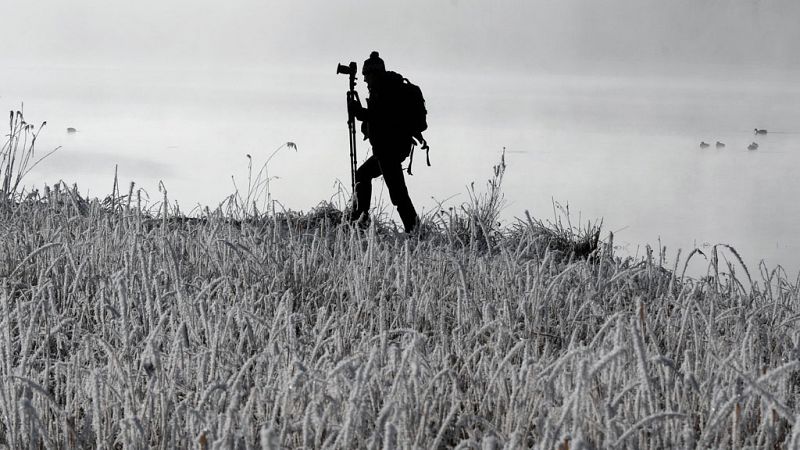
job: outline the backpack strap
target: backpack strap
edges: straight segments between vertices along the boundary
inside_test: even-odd
[[[411,168],[413,164],[413,158],[414,150],[416,145],[412,139],[411,152],[410,150],[409,160],[409,164],[406,171],[407,171],[408,175],[413,175],[411,171]]]
[[[409,164],[407,170],[406,170],[409,175],[413,175],[411,169],[413,164],[413,160],[414,150],[416,146],[416,141],[412,139],[412,143],[411,150],[409,156]],[[429,147],[427,143],[423,137],[422,142],[421,149],[424,149],[426,152],[426,162],[428,167],[432,167],[431,166],[429,155]]]

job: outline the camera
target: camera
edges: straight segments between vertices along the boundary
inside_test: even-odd
[[[337,74],[344,74],[349,75],[352,77],[356,76],[357,72],[357,67],[356,62],[350,62],[349,65],[338,64],[337,70]]]

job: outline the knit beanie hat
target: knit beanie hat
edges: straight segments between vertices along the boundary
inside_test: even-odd
[[[379,53],[376,51],[372,51],[369,58],[365,60],[362,69],[362,74],[366,75],[367,73],[384,72],[385,70],[384,61],[379,57]]]

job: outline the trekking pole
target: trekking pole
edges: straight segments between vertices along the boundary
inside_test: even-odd
[[[355,119],[354,112],[350,109],[350,104],[359,100],[357,91],[355,91],[357,67],[355,62],[351,62],[347,65],[339,64],[337,68],[337,74],[345,74],[349,75],[349,89],[347,93],[348,117],[348,129],[349,135],[350,157],[351,191],[355,199],[355,175],[357,163],[357,159]]]

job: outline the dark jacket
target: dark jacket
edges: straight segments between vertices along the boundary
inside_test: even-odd
[[[401,75],[391,71],[382,73],[382,78],[371,86],[366,108],[356,108],[355,113],[356,118],[363,121],[366,126],[362,126],[362,130],[369,139],[375,154],[380,157],[382,152],[389,151],[395,152],[410,148],[412,141],[410,132],[404,128],[404,122],[401,112],[401,90],[403,79]],[[404,155],[398,155],[404,158],[408,155],[407,150]]]

